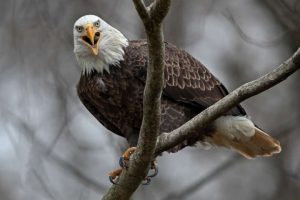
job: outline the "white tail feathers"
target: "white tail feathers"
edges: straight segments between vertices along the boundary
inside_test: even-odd
[[[256,128],[252,122],[245,117],[224,116],[216,120],[215,124],[216,128],[216,132],[212,136],[205,139],[205,141],[217,146],[226,147],[235,150],[239,153],[245,157],[249,159],[253,158],[257,156],[270,156],[277,153],[281,152],[281,147],[279,142],[258,128]]]

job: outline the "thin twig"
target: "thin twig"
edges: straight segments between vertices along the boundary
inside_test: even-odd
[[[150,18],[149,13],[148,15],[147,7],[145,5],[143,0],[133,0],[135,7],[139,15],[142,20],[143,21],[147,20],[147,22]]]
[[[150,7],[150,13],[151,19],[152,19],[157,23],[155,24],[159,24],[163,21],[167,14],[171,3],[171,0],[156,0],[158,1],[154,1],[154,2]]]

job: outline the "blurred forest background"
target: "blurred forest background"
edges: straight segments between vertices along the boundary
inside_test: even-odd
[[[80,75],[80,69],[74,58],[72,28],[76,19],[85,14],[96,14],[121,31],[130,39],[145,38],[143,27],[131,0],[76,0],[72,1],[38,0],[1,1],[0,14],[0,156],[0,200],[99,200],[111,184],[108,180],[107,173],[118,166],[118,159],[122,151],[127,147],[124,139],[114,135],[100,125],[80,102],[76,94],[76,85]],[[279,139],[283,147],[282,153],[270,158],[245,159],[230,151],[222,149],[187,148],[176,154],[166,154],[158,158],[160,173],[152,182],[150,186],[141,186],[132,199],[157,200],[196,200],[200,199],[221,200],[241,199],[246,200],[289,200],[300,199],[300,122],[300,96],[299,87],[300,73],[298,72],[281,84],[243,103],[249,114],[258,125]],[[205,65],[231,90],[268,72],[288,58],[300,45],[300,0],[174,0],[169,14],[165,22],[165,40],[185,49],[197,58]]]

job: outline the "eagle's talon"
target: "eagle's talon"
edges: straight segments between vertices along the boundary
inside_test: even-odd
[[[129,167],[128,163],[129,165],[130,156],[135,152],[136,148],[137,147],[131,147],[127,149],[120,158],[119,160],[119,164],[123,169],[127,169]]]
[[[117,183],[117,181],[123,169],[121,168],[118,169],[113,171],[109,173],[109,179],[111,183],[116,185]]]
[[[126,157],[122,156],[121,156],[119,160],[119,164],[122,168],[127,169],[128,167],[128,161],[130,160],[124,158]]]
[[[118,175],[117,177],[109,176],[109,179],[112,184],[117,185],[117,181],[114,181],[118,179]]]
[[[154,170],[154,173],[147,176],[148,177],[152,178],[156,176],[158,173],[158,167],[156,159],[155,161],[154,159],[151,163],[151,165],[150,170]]]
[[[112,184],[117,185],[118,183],[119,176],[120,176],[123,170],[123,169],[127,169],[128,167],[129,158],[128,155],[130,156],[133,152],[132,150],[129,154],[128,151],[128,149],[120,158],[119,163],[121,167],[122,168],[120,168],[109,173],[109,179]],[[158,169],[156,160],[153,160],[151,163],[150,170],[154,170],[154,173],[147,176],[145,178],[142,183],[142,185],[149,185],[151,181],[151,178],[155,177],[158,173]]]
[[[148,177],[152,178],[156,176],[158,173],[158,168],[156,165],[154,168],[150,167],[152,168],[150,169],[154,169],[154,173],[147,176]]]
[[[147,182],[142,182],[142,185],[149,185],[151,181],[151,179],[148,175],[144,180],[145,181]]]

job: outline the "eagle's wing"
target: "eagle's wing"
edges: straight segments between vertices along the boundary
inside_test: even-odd
[[[163,95],[173,100],[197,107],[202,110],[216,102],[228,94],[228,92],[221,82],[212,74],[197,60],[185,51],[169,43],[165,43],[165,59],[164,84]],[[136,77],[143,81],[147,80],[146,79],[147,51],[147,43],[144,41],[132,41],[129,48],[127,48],[127,55],[130,55],[130,58],[126,59],[126,62],[130,62],[128,66],[132,67],[135,73]],[[239,105],[230,111],[230,114],[237,115],[244,115],[246,114],[243,108]]]

